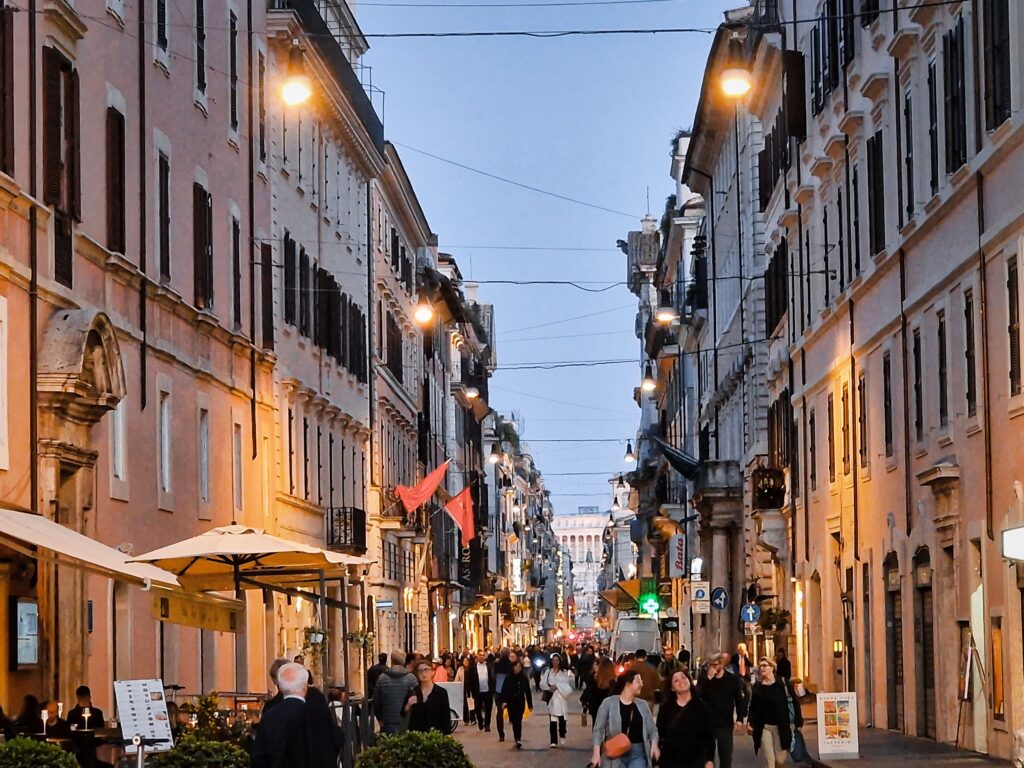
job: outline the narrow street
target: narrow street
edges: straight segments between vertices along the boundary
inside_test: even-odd
[[[545,705],[540,701],[539,694],[535,693],[536,710],[523,724],[523,750],[516,750],[507,726],[506,743],[499,743],[493,720],[491,733],[480,732],[476,727],[460,723],[455,735],[464,746],[474,765],[480,768],[551,768],[560,767],[583,768],[589,762],[591,751],[591,720],[586,727],[580,725],[579,695],[575,693],[570,703],[571,713],[568,723],[567,740],[557,750],[548,747],[548,721]],[[733,768],[753,768],[756,764],[749,737],[737,734]]]

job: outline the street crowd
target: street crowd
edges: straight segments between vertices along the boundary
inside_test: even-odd
[[[800,707],[801,683],[791,680],[792,666],[780,648],[772,658],[751,659],[743,643],[733,654],[718,652],[694,661],[686,649],[665,649],[657,658],[642,649],[612,659],[602,647],[587,644],[511,647],[443,654],[434,660],[404,650],[382,655],[366,672],[374,716],[382,734],[434,730],[450,734],[458,724],[453,714],[485,733],[495,729],[500,743],[510,734],[513,749],[523,748],[523,721],[534,709],[535,694],[546,704],[550,749],[561,747],[569,730],[569,698],[581,690],[582,727],[591,727],[593,749],[589,765],[600,768],[716,768],[732,768],[734,736],[747,733],[763,768],[778,768],[806,758]],[[267,702],[255,741],[253,768],[335,768],[342,737],[324,695],[310,685],[312,676],[299,664],[280,659],[270,671],[278,693]],[[461,683],[462,702],[453,702],[442,683]]]

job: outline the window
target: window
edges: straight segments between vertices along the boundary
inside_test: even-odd
[[[973,293],[969,291],[964,294],[965,365],[966,363],[965,384],[968,416],[974,417],[977,412],[976,356],[975,327],[975,318]]]
[[[765,308],[765,335],[770,337],[787,311],[789,303],[788,293],[789,277],[788,273],[789,261],[787,241],[783,238],[776,249],[765,273],[765,289],[766,293]]]
[[[310,281],[311,277],[309,258],[304,247],[300,245],[298,262],[299,276],[299,312],[298,325],[300,333],[309,338],[311,329],[310,324],[311,299],[312,297]]]
[[[205,18],[205,0],[195,0],[195,87],[199,93],[205,95],[207,87],[206,70],[206,41]]]
[[[808,449],[809,479],[811,490],[816,490],[817,484],[817,477],[816,472],[817,468],[816,453],[816,418],[814,410],[810,410],[808,418],[809,444]]]
[[[913,218],[915,209],[914,156],[913,106],[912,93],[908,88],[904,95],[903,115],[904,121],[904,157],[905,173],[904,177],[906,212],[908,220]]]
[[[939,417],[940,427],[944,429],[948,426],[949,419],[948,396],[947,345],[946,321],[945,313],[940,311],[937,316],[938,371]]]
[[[857,430],[858,452],[860,467],[864,468],[868,466],[867,414],[867,399],[866,374],[862,371],[858,374],[857,391]]]
[[[929,179],[930,191],[933,196],[938,192],[939,178],[939,141],[938,118],[937,71],[936,63],[933,59],[929,61],[927,73],[928,105],[929,122],[928,127],[929,149]]]
[[[14,29],[15,9],[3,3],[0,7],[0,170],[13,176],[14,168]]]
[[[125,117],[117,108],[110,106],[106,112],[106,195],[107,217],[107,245],[110,252],[125,253]]]
[[[1009,374],[1011,395],[1017,396],[1021,393],[1020,335],[1019,314],[1019,288],[1018,269],[1016,257],[1007,263],[1008,334],[1009,350]]]
[[[836,478],[835,432],[834,398],[832,393],[829,393],[827,399],[827,440],[828,460],[829,478],[830,482],[835,482]]]
[[[866,27],[871,25],[879,17],[879,0],[861,0],[860,12],[861,22],[862,26]]]
[[[111,412],[110,428],[111,436],[111,475],[115,480],[122,481],[126,479],[125,446],[125,422],[124,413],[126,405],[125,398],[122,398]]]
[[[156,0],[155,6],[156,30],[156,40],[157,48],[163,52],[167,52],[168,46],[167,0]]]
[[[287,413],[287,436],[288,458],[288,470],[289,492],[293,496],[295,492],[295,462],[294,439],[295,418],[293,408],[289,407]]]
[[[269,350],[273,350],[275,337],[274,330],[273,283],[273,251],[270,243],[264,241],[260,247],[262,335],[263,347]]]
[[[283,239],[284,261],[284,318],[286,323],[294,326],[296,322],[296,305],[297,301],[296,274],[297,269],[296,256],[296,243],[290,236],[289,232],[285,230]]]
[[[389,311],[387,315],[386,346],[386,366],[399,382],[403,381],[404,343],[402,328]]]
[[[851,450],[849,389],[848,384],[843,383],[841,396],[842,418],[842,451],[843,475],[849,475],[851,470]]]
[[[196,309],[213,309],[213,283],[214,273],[213,269],[212,218],[212,198],[202,185],[197,182],[193,185],[194,297]]]
[[[235,512],[241,512],[243,507],[243,493],[242,440],[242,428],[239,423],[233,424],[232,439],[233,473],[233,501]]]
[[[959,15],[953,28],[943,35],[944,88],[946,160],[946,173],[953,173],[965,163],[967,158],[967,112],[964,26],[963,17]]]
[[[992,651],[991,665],[992,673],[992,709],[994,720],[1005,721],[1005,686],[1003,665],[1005,660],[1001,621],[1001,618],[993,617],[992,624],[991,647]]]
[[[990,132],[1003,123],[1010,116],[1011,102],[1011,66],[1009,0],[985,0],[983,12],[984,16],[984,54],[986,127]]]
[[[302,420],[302,441],[303,463],[303,490],[304,498],[308,501],[310,497],[309,466],[309,424],[308,417],[304,416]]]
[[[853,237],[852,262],[850,265],[850,270],[851,277],[860,274],[861,268],[861,238],[860,215],[860,199],[859,172],[855,165],[852,170],[852,177],[851,181],[852,189],[851,195],[853,208],[852,219]]]
[[[920,329],[914,329],[912,337],[912,352],[914,400],[915,408],[914,417],[915,439],[920,443],[924,438],[924,425],[923,378],[923,365]]]
[[[261,51],[258,55],[257,80],[258,136],[259,156],[260,163],[265,163],[267,158],[266,147],[266,63],[264,54]]]
[[[210,425],[209,410],[204,408],[199,411],[198,457],[199,471],[199,497],[201,502],[209,503],[211,499],[210,484]]]
[[[236,327],[240,327],[242,322],[242,271],[241,258],[240,225],[238,218],[232,217],[231,222],[232,272],[232,318]]]
[[[72,221],[80,221],[80,144],[79,121],[79,85],[78,74],[67,59],[54,48],[46,47],[43,51],[43,201],[54,208],[54,278],[67,287],[73,287]]]
[[[885,455],[891,458],[894,454],[892,395],[892,370],[890,353],[886,352],[883,356],[883,419],[885,450]]]
[[[239,125],[238,82],[238,20],[236,15],[232,10],[229,14],[229,105],[230,127],[233,132],[237,132]]]
[[[157,203],[158,227],[158,242],[160,273],[161,282],[169,282],[171,277],[170,224],[170,175],[169,156],[161,151],[158,156],[158,199]]]
[[[866,140],[868,181],[869,225],[869,244],[872,255],[877,255],[885,249],[885,187],[883,133],[879,128],[875,134]]]
[[[160,491],[168,495],[171,491],[171,459],[172,423],[171,396],[169,392],[161,391],[159,398],[158,418],[159,430],[158,438],[159,442],[159,476]]]

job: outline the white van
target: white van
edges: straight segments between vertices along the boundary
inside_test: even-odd
[[[617,617],[610,648],[613,659],[617,659],[620,654],[632,653],[641,648],[645,649],[649,654],[660,655],[662,651],[662,641],[659,622],[656,618],[642,618],[633,616]]]

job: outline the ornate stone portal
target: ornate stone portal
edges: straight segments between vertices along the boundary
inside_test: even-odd
[[[38,410],[39,513],[82,534],[86,532],[89,512],[94,508],[93,475],[98,452],[91,447],[92,427],[126,395],[125,379],[116,333],[107,315],[96,310],[61,310],[53,312],[43,333],[39,351],[37,380]],[[40,667],[43,693],[71,701],[74,688],[86,680],[86,608],[85,577],[80,570],[40,563],[38,589],[41,628]]]

